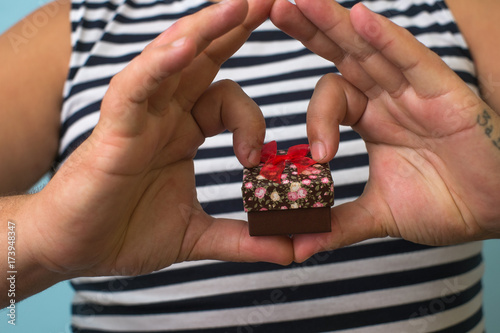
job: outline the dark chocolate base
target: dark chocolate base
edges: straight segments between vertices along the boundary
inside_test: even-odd
[[[331,232],[331,207],[320,207],[318,208],[294,209],[284,210],[248,212],[249,232],[251,236],[260,236],[283,235],[311,233]]]

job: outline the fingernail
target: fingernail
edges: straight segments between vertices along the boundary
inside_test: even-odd
[[[321,142],[313,142],[311,145],[311,153],[314,160],[319,161],[325,158],[326,156],[326,150],[324,144]]]
[[[248,158],[249,163],[250,163],[255,166],[259,164],[260,163],[261,151],[260,149],[254,149],[249,153]]]
[[[171,43],[172,47],[180,47],[184,45],[186,41],[187,38],[185,37],[183,37]]]

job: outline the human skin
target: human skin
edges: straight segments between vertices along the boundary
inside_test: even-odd
[[[65,162],[43,190],[35,195],[8,196],[0,199],[0,220],[5,222],[5,228],[0,229],[1,251],[6,257],[7,220],[16,224],[16,268],[18,275],[16,299],[20,300],[59,281],[77,276],[138,275],[153,272],[177,262],[209,258],[232,261],[266,261],[289,265],[293,259],[292,241],[286,237],[253,238],[249,236],[246,222],[212,218],[203,211],[196,197],[193,158],[198,147],[206,137],[227,129],[234,133],[235,154],[243,165],[252,166],[258,163],[260,147],[264,137],[264,121],[258,106],[235,84],[227,80],[211,85],[220,65],[240,47],[252,30],[268,17],[272,1],[262,0],[250,1],[234,0],[212,6],[191,16],[183,18],[156,39],[122,71],[113,78],[101,106],[100,119],[92,134]],[[8,305],[6,284],[0,284],[1,306]],[[20,98],[19,105],[8,105],[18,111],[31,106]],[[17,64],[13,54],[2,63]],[[235,113],[232,106],[237,100],[241,110]],[[3,271],[8,271],[6,259],[0,264]],[[54,19],[59,25],[68,20]],[[39,111],[54,112],[40,106]],[[4,146],[14,141],[3,139]],[[59,14],[67,16],[67,8]],[[4,187],[5,192],[13,189]]]
[[[328,74],[317,85],[308,110],[308,133],[313,157],[321,161],[328,161],[335,155],[338,145],[338,124],[350,126],[360,134],[366,144],[370,162],[369,180],[362,195],[356,200],[332,209],[332,232],[327,234],[301,235],[294,237],[295,259],[300,262],[318,251],[334,249],[369,238],[392,236],[428,245],[444,245],[500,237],[500,212],[497,204],[500,200],[500,118],[494,110],[500,106],[497,88],[482,86],[494,92],[486,101],[475,95],[467,86],[438,56],[416,40],[410,33],[359,4],[349,11],[333,1],[318,0],[313,7],[306,0],[296,0],[296,7],[284,0],[276,0],[271,17],[276,25],[311,49],[334,63],[343,75]],[[479,66],[479,78],[484,77],[487,66]],[[488,63],[486,59],[480,59],[481,63]],[[486,37],[485,43],[493,42]]]
[[[42,191],[34,195],[7,196],[0,199],[0,221],[15,221],[18,234],[16,257],[20,263],[19,300],[59,281],[77,276],[144,274],[167,266],[174,262],[209,258],[238,261],[268,261],[282,264],[303,260],[317,251],[335,248],[368,238],[393,235],[428,244],[443,244],[497,236],[498,177],[490,170],[498,170],[498,156],[476,121],[486,104],[465,90],[464,85],[439,59],[414,42],[414,38],[381,21],[379,39],[362,34],[364,23],[377,19],[359,6],[349,14],[336,7],[328,9],[331,15],[341,14],[343,25],[352,22],[354,29],[342,29],[337,37],[323,33],[325,18],[315,6],[327,6],[326,1],[316,1],[313,7],[305,6],[308,1],[297,1],[298,8],[278,0],[232,0],[182,20],[155,40],[146,50],[112,80],[102,106],[100,121],[90,138],[74,152]],[[308,131],[315,157],[326,161],[334,156],[338,123],[351,125],[366,139],[370,157],[370,182],[364,195],[357,202],[333,208],[332,233],[321,236],[295,236],[292,241],[285,237],[249,238],[246,222],[211,218],[203,212],[196,199],[192,157],[205,137],[229,128],[234,132],[236,155],[244,166],[256,164],[263,138],[263,117],[254,103],[233,83],[226,81],[211,85],[221,63],[235,52],[254,28],[270,15],[278,25],[319,54],[327,57],[340,53],[335,43],[361,36],[367,47],[349,51],[354,57],[328,58],[337,64],[345,78],[329,75],[320,81],[309,108]],[[22,34],[23,22],[0,37],[0,63],[9,64],[1,74],[0,98],[5,103],[0,114],[0,193],[22,192],[49,169],[56,153],[62,92],[70,54],[69,3],[59,0],[57,15],[30,40],[12,47],[12,33]],[[442,98],[440,106],[454,105],[458,101],[477,102],[458,109],[459,122],[439,133],[425,126],[429,120],[419,112],[438,102],[418,100],[415,87],[431,89],[457,88],[455,98]],[[373,64],[340,60],[345,59],[363,60],[363,52],[376,50],[382,39],[394,37],[422,56],[422,73],[410,79],[397,67],[403,52],[375,52],[390,74],[389,79],[375,72]],[[404,195],[425,207],[429,215],[443,217],[439,224],[428,224],[411,217],[422,211],[405,211],[392,216],[396,201]],[[471,159],[470,151],[473,144],[477,164],[482,161],[480,176],[494,183],[484,190],[458,169]],[[427,85],[427,77],[436,71],[439,82],[447,81],[449,86]],[[442,196],[441,201],[427,199],[451,188],[460,196]],[[379,129],[384,123],[400,130],[401,138]],[[244,112],[233,114],[224,107],[243,102]],[[0,243],[7,239],[7,228],[0,228]],[[302,23],[300,32],[288,25],[295,20]],[[497,129],[498,120],[492,112],[490,121]],[[487,100],[495,109],[496,93]],[[409,119],[418,120],[416,129],[408,125]],[[322,105],[331,106],[335,113],[326,113]],[[317,149],[319,141],[325,146],[324,153]],[[331,98],[332,92],[340,97],[334,104]],[[488,64],[479,55],[476,59],[479,64]],[[410,116],[401,125],[399,115]],[[421,107],[407,107],[410,100]],[[326,129],[317,119],[326,119]],[[436,186],[422,186],[431,180]]]

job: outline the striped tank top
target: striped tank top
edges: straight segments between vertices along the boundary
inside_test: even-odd
[[[484,332],[481,279],[483,272],[481,242],[443,247],[422,246],[399,239],[387,238],[367,241],[334,251],[317,254],[302,264],[292,264],[286,267],[265,263],[234,263],[209,260],[176,264],[157,272],[139,277],[114,277],[80,278],[71,281],[76,292],[72,307],[72,327],[75,332],[240,332],[244,333],[267,332]],[[65,90],[61,118],[59,165],[87,138],[98,121],[100,104],[112,76],[121,70],[153,39],[178,19],[210,5],[207,0],[73,0],[71,14],[73,51]],[[281,32],[268,20],[255,30],[242,48],[224,64],[216,79],[231,79],[239,83],[245,92],[257,102],[265,116],[267,128],[266,141],[276,140],[283,149],[296,144],[306,143],[306,109],[316,83],[321,76],[336,69],[333,64],[311,53],[300,43]],[[363,1],[369,8],[388,17],[408,30],[435,52],[474,90],[478,91],[474,65],[467,46],[444,1],[428,0],[386,0],[382,1]],[[206,140],[195,157],[196,182],[199,200],[206,212],[214,216],[245,219],[241,196],[242,167],[233,154],[231,133],[225,133]],[[368,177],[368,155],[360,136],[348,127],[341,127],[339,152],[331,163],[335,187],[336,204],[351,201],[361,194]],[[358,1],[337,1],[349,9]]]

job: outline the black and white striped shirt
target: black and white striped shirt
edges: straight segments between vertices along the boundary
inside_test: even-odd
[[[76,332],[349,332],[483,332],[481,279],[483,271],[480,242],[439,248],[419,245],[397,239],[372,240],[327,253],[319,253],[303,264],[293,264],[287,267],[263,263],[248,264],[207,261],[181,263],[149,275],[138,277],[79,278],[72,282],[76,292],[73,307],[73,327]],[[61,115],[61,133],[58,163],[62,163],[81,142],[87,138],[98,121],[100,104],[112,76],[118,72],[154,38],[179,18],[210,5],[206,0],[73,0],[71,14],[73,51]],[[266,141],[275,140],[284,148],[307,141],[305,124],[307,105],[317,80],[324,74],[336,70],[331,63],[315,55],[274,27],[270,21],[266,21],[251,36],[246,44],[224,64],[216,79],[232,78],[259,104],[266,118]],[[370,8],[408,29],[422,42],[437,53],[473,90],[478,91],[474,66],[467,46],[444,2],[432,0],[363,1]],[[207,140],[199,150],[195,162],[198,197],[205,210],[211,215],[245,219],[241,196],[242,167],[233,154],[231,134],[224,133]],[[364,144],[359,135],[347,127],[342,127],[339,152],[331,164],[335,187],[336,204],[353,200],[361,194],[368,176],[368,158]],[[358,1],[338,1],[344,6],[350,7]]]

